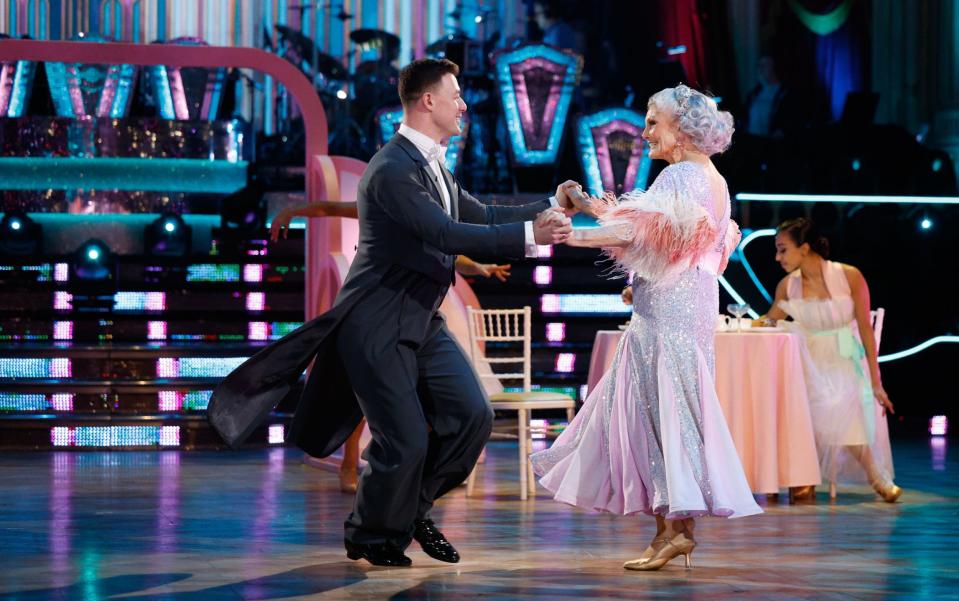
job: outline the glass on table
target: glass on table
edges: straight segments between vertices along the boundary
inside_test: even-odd
[[[736,331],[741,334],[742,328],[741,323],[742,317],[748,313],[751,308],[749,304],[745,303],[731,303],[726,306],[728,311],[736,317]]]

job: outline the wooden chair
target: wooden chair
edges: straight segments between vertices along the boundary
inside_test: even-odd
[[[535,495],[535,479],[529,459],[532,446],[530,419],[532,410],[551,409],[565,409],[569,420],[574,416],[575,400],[566,394],[531,390],[531,309],[527,306],[521,309],[478,309],[468,306],[469,342],[469,352],[474,365],[483,362],[491,365],[517,365],[518,369],[498,373],[492,368],[491,373],[481,374],[480,378],[494,378],[500,380],[522,380],[522,392],[506,392],[490,395],[489,400],[495,410],[512,410],[517,411],[519,448],[520,498],[525,501],[530,493]],[[486,356],[478,351],[480,343],[507,344],[509,349],[513,346],[521,346],[521,353],[489,357],[489,344]],[[471,495],[475,484],[476,472],[475,467],[467,481],[467,496]]]

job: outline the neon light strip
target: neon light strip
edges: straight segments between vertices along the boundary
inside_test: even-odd
[[[941,335],[928,340],[912,348],[887,355],[879,356],[877,361],[880,363],[892,361],[900,359],[914,355],[938,343],[959,343],[959,336],[947,335]]]
[[[739,256],[741,263],[746,270],[749,276],[767,302],[772,303],[772,297],[760,281],[746,258],[744,251],[746,246],[756,238],[768,236],[775,236],[777,230],[773,229],[762,229],[749,233],[740,243],[738,247]]]
[[[247,161],[230,162],[226,160],[150,158],[68,158],[2,157],[0,161],[0,179],[8,190],[74,190],[81,181],[85,189],[131,190],[138,191],[232,193],[245,186],[247,177]]]
[[[932,204],[959,205],[959,197],[901,196],[853,195],[823,195],[789,194],[738,193],[735,197],[737,201],[780,202],[822,202],[845,203],[882,204]]]

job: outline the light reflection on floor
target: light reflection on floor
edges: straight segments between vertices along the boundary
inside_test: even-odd
[[[649,519],[590,514],[554,502],[544,494],[526,503],[518,501],[514,443],[494,442],[479,476],[477,497],[466,500],[463,488],[452,493],[435,511],[436,520],[465,558],[458,566],[438,563],[411,546],[414,568],[389,570],[347,560],[342,550],[342,522],[350,508],[352,498],[339,492],[336,474],[305,465],[298,450],[277,448],[235,452],[43,452],[0,455],[0,601],[53,599],[217,601],[221,599],[362,598],[431,599],[491,598],[828,599],[943,599],[959,595],[959,519],[959,451],[944,438],[894,441],[897,481],[907,490],[900,503],[888,506],[866,489],[845,490],[833,505],[821,494],[814,504],[790,506],[766,501],[767,514],[752,519],[700,521],[694,570],[686,571],[678,561],[657,573],[625,572],[621,563],[638,555],[651,535]]]

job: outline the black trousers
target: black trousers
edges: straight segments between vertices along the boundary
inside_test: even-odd
[[[353,511],[345,523],[345,538],[359,544],[390,543],[404,550],[411,541],[413,520],[428,517],[435,500],[464,481],[472,470],[491,432],[493,413],[475,373],[463,351],[453,339],[434,309],[426,317],[428,324],[420,342],[404,333],[403,320],[409,318],[409,304],[396,311],[396,295],[384,288],[373,293],[344,319],[337,335],[337,346],[373,437],[365,456],[369,464],[360,477]],[[387,327],[383,320],[370,316],[390,315],[402,325]]]

